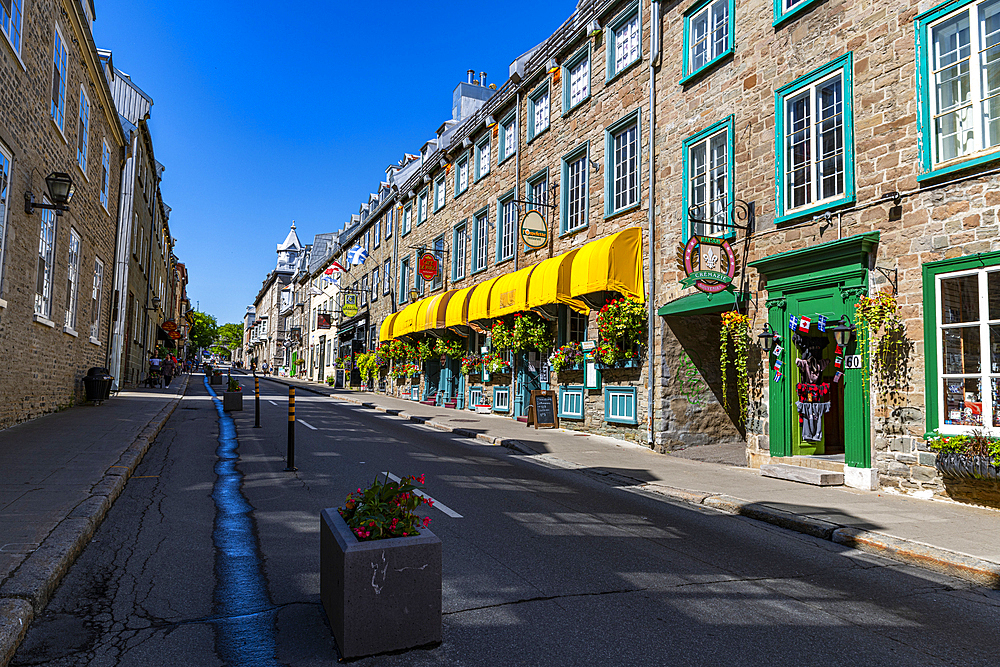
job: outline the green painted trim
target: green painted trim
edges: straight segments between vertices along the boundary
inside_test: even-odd
[[[454,163],[454,178],[453,199],[457,199],[461,194],[468,190],[469,183],[471,179],[472,174],[468,172],[470,164],[470,151],[466,150],[464,154],[457,158]],[[459,172],[460,174],[460,164],[465,161],[467,173],[467,181],[466,186],[463,190],[460,187]]]
[[[938,303],[936,297],[936,280],[939,275],[1000,265],[1000,252],[989,252],[926,263],[922,265],[924,357],[925,393],[925,431],[929,432],[939,428],[940,379],[938,373],[937,322]]]
[[[511,410],[511,396],[510,387],[506,386],[493,386],[493,403],[492,412],[498,412],[509,413]],[[507,393],[507,408],[497,408],[497,400],[496,400],[498,393]]]
[[[548,181],[549,173],[549,167],[543,167],[527,178],[524,183],[525,187],[525,199],[530,201],[530,196],[531,188],[541,181]]]
[[[429,186],[425,186],[417,195],[416,204],[416,208],[417,218],[415,222],[415,226],[421,226],[427,219],[426,213],[423,217],[420,210],[420,199],[424,197],[425,205],[425,211],[430,211],[431,205],[431,198],[430,200],[431,192]]]
[[[606,55],[605,69],[606,73],[605,84],[609,83],[616,79],[636,65],[643,61],[643,43],[642,36],[643,26],[641,0],[635,0],[608,23],[605,29]],[[638,57],[619,71],[612,71],[615,62],[614,45],[614,31],[631,19],[634,13],[638,18],[638,34],[639,38],[638,49]]]
[[[642,202],[642,147],[641,106],[605,129],[604,142],[605,146],[604,183],[604,217],[606,218],[640,206]],[[637,144],[637,182],[639,190],[639,198],[635,203],[618,209],[613,209],[614,195],[613,189],[614,185],[614,165],[613,134],[618,131],[633,124],[636,126]]]
[[[560,234],[564,235],[584,229],[589,225],[589,196],[590,188],[589,139],[564,155],[561,159],[561,184],[566,184],[568,180],[568,162],[574,160],[583,154],[585,161],[584,168],[587,175],[587,187],[585,188],[584,216],[584,223],[572,229],[567,229],[568,201],[568,195],[569,187],[560,186]]]
[[[452,281],[463,280],[466,276],[465,271],[460,278],[457,273],[458,259],[456,251],[458,235],[460,231],[464,231],[466,236],[466,250],[465,254],[468,255],[469,245],[469,236],[468,232],[469,228],[467,217],[452,227],[452,235],[453,241],[451,254],[452,260]],[[463,256],[463,271],[465,268],[465,259]]]
[[[527,126],[526,131],[527,139],[527,143],[531,143],[535,137],[540,135],[546,131],[551,126],[551,114],[552,98],[548,78],[547,78],[527,95]],[[535,124],[535,107],[538,98],[547,93],[549,94],[549,118],[544,128],[536,133],[534,126]]]
[[[958,172],[971,169],[978,167],[990,165],[1000,162],[1000,148],[994,147],[989,154],[966,160],[938,169],[929,171],[918,175],[917,179],[919,183],[933,181],[948,175]]]
[[[486,136],[474,144],[474,151],[475,175],[473,182],[478,182],[490,174],[490,160],[487,160],[486,168],[486,172],[481,172],[481,155],[483,146],[490,145],[491,141],[491,134],[488,130]],[[492,160],[492,149],[490,158]]]
[[[498,265],[513,258],[517,251],[517,237],[516,220],[513,224],[515,225],[513,250],[511,254],[501,257],[500,254],[500,245],[502,236],[503,224],[503,206],[515,197],[515,188],[512,188],[497,198],[496,214],[497,218],[496,224],[495,253],[495,260],[494,265]]]
[[[516,120],[516,112],[512,111],[499,122],[498,142],[498,166],[517,154],[518,147],[516,140],[513,151],[507,152],[507,134],[505,127],[511,120],[515,120],[514,130],[515,136],[518,132],[518,128]]]
[[[441,174],[433,181],[433,195],[434,207],[433,212],[436,213],[444,208],[447,201],[446,183],[447,179],[445,174]],[[442,202],[441,206],[437,206],[437,190],[439,186],[443,191]]]
[[[809,8],[821,1],[819,0],[805,0],[784,13],[782,0],[774,0],[774,19],[771,27],[776,28],[793,18],[804,12]]]
[[[758,272],[767,276],[769,280],[790,275],[801,275],[801,266],[820,261],[828,265],[844,265],[845,261],[859,253],[868,253],[880,239],[880,231],[873,231],[820,244],[803,249],[787,251],[749,262],[748,266],[755,268]]]
[[[585,45],[566,60],[562,67],[561,75],[562,79],[562,116],[566,116],[574,109],[584,104],[591,96],[593,79],[592,75],[593,63],[591,56],[591,41],[588,39]],[[588,92],[586,96],[574,105],[570,105],[569,101],[571,97],[570,84],[570,71],[584,59],[589,59],[590,63],[588,67],[587,74],[588,84],[587,88]]]
[[[707,6],[713,3],[713,0],[697,0],[684,14],[682,64],[682,76],[678,83],[683,85],[703,75],[713,68],[724,59],[735,53],[735,0],[727,0],[728,8],[728,37],[729,45],[727,49],[700,67],[694,70],[689,70],[690,62],[690,23],[693,16],[699,13]]]
[[[561,418],[580,420],[584,419],[585,411],[585,400],[586,388],[582,385],[567,385],[559,386],[559,394],[558,417]],[[563,412],[563,396],[570,393],[579,394],[581,409],[579,413]]]
[[[413,213],[412,215],[413,204],[407,204],[403,210],[402,219],[405,220],[407,216],[407,211],[410,211],[409,216],[411,223],[410,228],[403,229],[402,223],[400,226],[400,236],[404,237],[410,233],[412,230]]]
[[[487,236],[487,247],[488,245],[488,234],[489,230],[488,219],[489,207],[488,205],[481,208],[474,213],[472,218],[473,222],[472,224],[473,234],[470,240],[472,244],[470,255],[470,275],[478,274],[486,270],[488,263],[488,257],[483,259],[480,268],[474,268],[479,264],[477,255],[478,247],[477,239],[480,225],[484,225]]]
[[[748,302],[750,296],[746,293],[735,294],[732,285],[725,290],[717,294],[709,294],[698,291],[681,297],[665,304],[658,309],[657,314],[661,316],[685,316],[715,313],[720,313],[735,306],[742,306]]]
[[[630,424],[634,425],[638,423],[637,387],[632,386],[604,386],[604,421],[611,423],[615,423]],[[610,414],[610,394],[628,395],[632,398],[632,418],[612,417]]]
[[[399,304],[403,304],[409,302],[409,287],[410,257],[400,258],[399,270],[399,274],[397,277],[397,284],[399,287]],[[407,278],[406,283],[403,284],[402,276],[404,267],[406,268]]]
[[[684,140],[682,144],[682,219],[686,221],[689,204],[689,154],[692,146],[710,137],[723,129],[728,133],[727,152],[728,162],[727,191],[731,200],[728,205],[730,221],[732,219],[733,203],[735,158],[734,153],[735,116],[731,115],[726,118],[706,128]],[[689,237],[689,224],[682,223],[681,237],[682,242],[686,244]],[[735,236],[735,228],[723,234],[723,238],[730,238]]]
[[[775,180],[776,224],[810,215],[855,201],[855,170],[853,120],[853,52],[848,52],[838,58],[775,91]],[[837,71],[842,70],[844,113],[844,193],[842,197],[807,208],[786,213],[784,196],[785,184],[784,160],[785,156],[785,99],[797,93],[802,89]]]

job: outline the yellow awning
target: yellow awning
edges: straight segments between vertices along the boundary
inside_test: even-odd
[[[579,249],[576,249],[548,259],[536,265],[528,284],[527,297],[527,308],[536,308],[556,304],[564,304],[583,314],[589,312],[588,307],[582,302],[570,297],[570,283],[572,266]]]
[[[421,302],[416,302],[411,304],[398,313],[393,328],[392,334],[394,338],[415,332],[417,310]]]
[[[497,277],[480,283],[474,287],[469,298],[468,313],[467,319],[469,322],[479,320],[485,320],[490,318],[489,308],[491,291],[494,284],[501,278]]]
[[[470,295],[475,286],[457,290],[450,298],[446,307],[445,322],[446,327],[467,325],[468,321],[468,307]]]
[[[570,297],[579,298],[607,291],[615,291],[644,301],[644,288],[642,262],[642,232],[640,228],[633,227],[607,237],[586,244],[580,248],[572,263],[570,286]]]
[[[392,332],[393,324],[399,313],[393,313],[386,317],[381,326],[380,331],[380,335],[379,339],[381,343],[392,339],[393,337]]]
[[[445,316],[447,304],[455,292],[454,290],[426,298],[420,302],[421,306],[418,310],[417,318],[415,323],[416,331],[423,331],[437,329],[443,329],[445,326]]]
[[[528,297],[529,283],[532,279],[533,272],[540,265],[536,264],[499,277],[493,285],[490,296],[488,312],[490,319],[513,313],[528,310]]]

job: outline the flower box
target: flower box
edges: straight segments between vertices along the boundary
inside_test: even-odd
[[[243,395],[241,391],[225,391],[223,394],[223,408],[225,412],[239,411],[243,411]]]
[[[476,405],[474,406],[476,414],[490,414],[492,409],[491,405]]]
[[[342,657],[348,659],[440,643],[442,639],[442,547],[440,539],[428,529],[419,527],[419,535],[359,542],[335,507],[321,511],[320,577],[321,600]]]
[[[629,358],[625,359],[621,359],[610,364],[608,364],[598,361],[595,362],[595,367],[599,369],[620,369],[639,368],[641,361],[637,358]]]
[[[989,457],[975,456],[952,452],[939,452],[935,460],[935,466],[942,476],[954,478],[965,479],[996,480],[1000,479],[1000,467],[993,465]]]

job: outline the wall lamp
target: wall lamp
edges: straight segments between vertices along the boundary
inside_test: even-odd
[[[849,319],[846,315],[841,318],[828,323],[825,330],[833,334],[836,344],[843,349],[848,345],[854,332],[854,328]]]
[[[36,208],[56,211],[56,215],[62,215],[62,212],[70,210],[68,205],[74,194],[75,187],[70,176],[63,172],[54,172],[45,178],[46,187],[53,204],[47,204],[35,201],[33,195],[30,190],[25,192],[25,213],[31,215]]]
[[[768,323],[765,321],[763,330],[758,336],[761,348],[768,354],[772,351],[781,337],[773,331]]]
[[[600,35],[603,31],[598,20],[594,18],[588,26],[588,36],[594,37],[595,36]]]
[[[161,304],[161,300],[159,296],[153,296],[151,300],[152,307],[145,307],[145,310],[148,311],[150,310],[157,311],[159,310]]]
[[[547,73],[553,74],[559,70],[559,65],[557,62],[555,57],[551,57],[548,62],[547,69]]]

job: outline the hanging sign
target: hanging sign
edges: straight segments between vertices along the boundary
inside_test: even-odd
[[[329,313],[317,313],[317,329],[331,329],[331,319]]]
[[[342,308],[342,314],[344,318],[354,318],[358,313],[358,295],[356,294],[348,293],[344,295],[344,302]]]
[[[683,286],[688,287],[693,286],[705,293],[714,294],[724,291],[732,282],[735,276],[736,268],[735,255],[727,240],[718,238],[692,235],[683,249],[683,269],[688,276],[680,281]]]
[[[522,217],[520,225],[520,232],[522,241],[527,248],[533,250],[542,248],[546,246],[548,242],[548,226],[543,216],[536,210],[529,210]]]
[[[417,272],[424,280],[431,281],[437,277],[439,269],[439,263],[435,254],[431,252],[427,251],[419,255]]]

